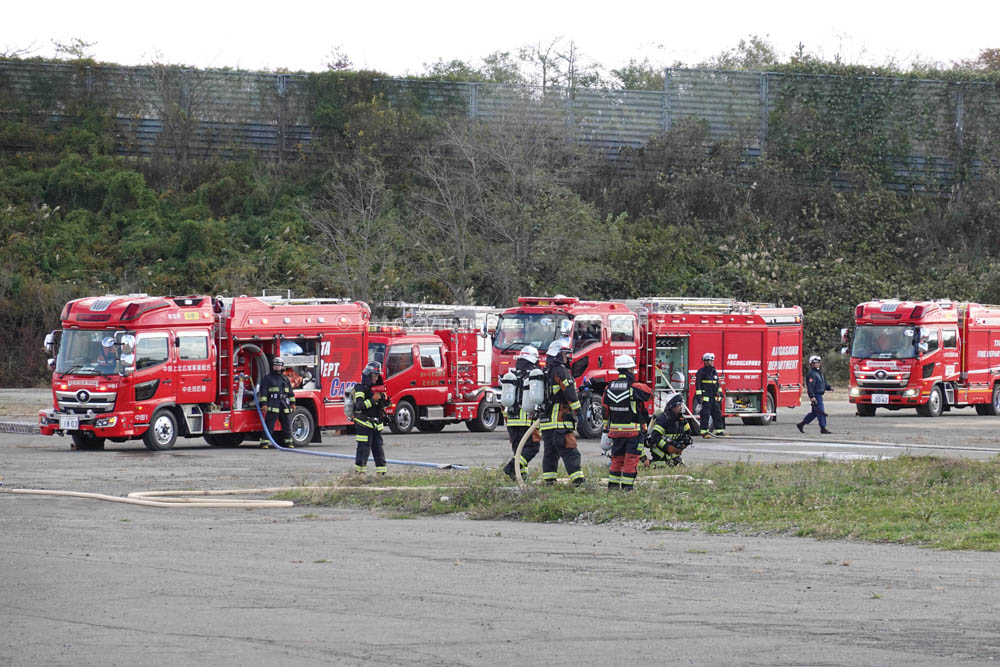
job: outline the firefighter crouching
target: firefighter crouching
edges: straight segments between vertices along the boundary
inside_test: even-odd
[[[709,421],[710,417],[714,426],[714,435],[725,436],[725,423],[721,408],[721,390],[719,384],[719,376],[714,366],[715,353],[708,352],[704,354],[702,358],[704,365],[696,374],[695,383],[695,407],[700,406],[700,433],[702,437],[709,438],[713,433],[709,429]]]
[[[690,429],[690,424],[687,419],[682,416],[683,404],[683,397],[678,394],[671,397],[662,413],[657,418],[648,442],[651,455],[651,466],[656,467],[661,467],[683,465],[681,454],[685,448],[691,444]]]
[[[545,378],[546,400],[541,418],[540,429],[544,445],[542,478],[546,485],[553,485],[557,478],[558,463],[561,457],[571,482],[576,485],[582,485],[585,480],[581,465],[581,456],[578,450],[574,430],[581,405],[573,378],[568,367],[569,343],[563,339],[552,342],[547,351]]]
[[[515,363],[515,368],[511,371],[514,375],[517,389],[515,403],[507,411],[506,421],[508,434],[512,450],[516,454],[517,448],[526,431],[530,428],[533,420],[533,415],[526,413],[522,407],[523,403],[523,398],[527,391],[528,374],[538,366],[538,352],[536,348],[529,345],[522,349]],[[541,437],[536,429],[522,449],[522,453],[519,462],[522,480],[526,477],[529,462],[539,453]],[[515,459],[511,458],[503,470],[508,477],[516,481],[515,468]]]
[[[269,431],[277,443],[281,437],[281,445],[287,448],[294,448],[291,429],[290,416],[295,408],[295,397],[290,382],[284,374],[284,362],[276,356],[272,361],[272,371],[260,381],[258,392],[261,409],[265,416],[265,423],[266,431],[261,433],[260,448],[266,449],[270,447],[270,442],[266,436]],[[274,432],[275,422],[280,422],[281,432]]]
[[[618,355],[614,362],[619,374],[617,378],[609,383],[605,390],[602,403],[603,407],[606,433],[612,441],[608,489],[619,489],[632,492],[636,479],[638,466],[643,447],[644,434],[648,418],[646,403],[652,396],[652,392],[647,385],[635,382],[632,372],[636,364],[631,355]]]
[[[385,410],[390,403],[384,387],[380,363],[371,361],[363,370],[361,382],[355,385],[353,390],[354,402],[353,420],[355,425],[356,443],[355,472],[364,474],[370,454],[374,457],[376,474],[386,475],[387,467],[383,444],[382,433],[386,420]]]

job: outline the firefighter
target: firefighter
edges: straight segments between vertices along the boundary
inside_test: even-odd
[[[821,370],[821,357],[814,355],[809,358],[810,369],[807,375],[806,385],[811,407],[811,411],[796,426],[800,432],[804,433],[804,427],[818,417],[821,434],[828,434],[832,433],[827,428],[827,416],[824,405],[823,396],[826,391],[833,391],[832,387],[828,384]]]
[[[265,414],[265,431],[261,433],[260,448],[266,449],[271,446],[266,433],[270,432],[275,442],[279,442],[278,437],[282,438],[282,447],[293,448],[290,416],[295,408],[295,397],[290,383],[284,373],[284,362],[277,356],[272,359],[272,371],[261,380],[258,391],[261,409]],[[281,429],[279,434],[273,431],[276,421],[280,423]]]
[[[656,418],[649,441],[649,447],[651,455],[651,466],[656,467],[662,467],[684,465],[681,456],[684,449],[691,444],[691,427],[689,421],[682,416],[683,406],[683,398],[680,394],[676,394],[668,400],[665,410]]]
[[[353,387],[354,407],[354,420],[357,446],[355,461],[355,472],[361,474],[365,472],[370,453],[374,457],[376,475],[386,475],[387,467],[383,444],[382,433],[386,419],[385,409],[390,404],[383,383],[381,364],[373,361],[368,363],[362,373],[362,381]]]
[[[567,339],[552,341],[547,351],[545,378],[546,396],[540,427],[544,445],[542,478],[546,485],[553,485],[557,478],[558,463],[561,458],[571,481],[576,485],[582,485],[585,480],[581,467],[581,456],[577,448],[576,438],[573,432],[581,405],[573,378],[568,367],[569,345]]]
[[[507,412],[507,430],[512,450],[516,456],[518,446],[525,433],[531,427],[533,416],[526,413],[521,407],[524,395],[527,389],[528,374],[534,369],[538,367],[538,351],[535,347],[528,345],[522,349],[515,363],[515,367],[512,371],[516,378],[517,388],[517,401]],[[528,464],[539,452],[541,437],[536,429],[525,444],[519,461],[522,479],[526,477]],[[504,473],[513,480],[516,480],[515,469],[515,461],[513,457],[504,468]]]
[[[714,367],[715,354],[707,351],[702,358],[704,365],[696,374],[695,381],[695,406],[700,406],[700,433],[702,437],[709,438],[713,433],[709,429],[709,421],[710,417],[714,426],[714,435],[725,436],[725,424],[720,405],[722,399],[718,373]]]
[[[608,490],[619,489],[632,492],[635,483],[639,461],[644,447],[644,435],[648,418],[646,403],[652,396],[652,392],[647,385],[635,382],[633,371],[636,365],[632,356],[625,354],[615,357],[615,366],[619,375],[606,386],[602,402],[606,432],[612,441]]]

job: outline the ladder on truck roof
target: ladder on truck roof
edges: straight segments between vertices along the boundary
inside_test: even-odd
[[[648,313],[681,313],[748,314],[755,308],[773,308],[776,304],[768,303],[755,303],[719,298],[677,297],[639,297],[641,298],[624,300],[625,305],[634,311],[639,312],[643,309]]]

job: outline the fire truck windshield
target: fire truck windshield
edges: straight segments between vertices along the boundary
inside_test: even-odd
[[[917,356],[919,336],[919,331],[915,326],[895,325],[890,326],[874,325],[863,325],[856,328],[852,344],[851,357],[858,358],[894,359],[914,358]]]
[[[564,335],[561,329],[561,323],[569,319],[566,315],[546,313],[514,313],[500,316],[493,342],[495,350],[500,353],[516,351],[527,345],[531,345],[535,347],[543,354],[552,341]]]
[[[56,362],[55,373],[62,375],[68,374],[83,375],[106,375],[118,373],[118,356],[113,333],[105,330],[90,330],[68,329],[63,331]]]

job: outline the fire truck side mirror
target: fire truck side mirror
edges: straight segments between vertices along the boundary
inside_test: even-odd
[[[848,347],[844,346],[845,347],[840,348],[840,354],[845,355],[846,355],[848,351]]]
[[[56,366],[56,362],[54,358],[50,358],[47,360],[47,364],[50,371],[54,371]]]
[[[849,341],[848,335],[850,330],[847,328],[841,328],[840,332],[841,336],[841,342],[846,345]]]
[[[45,336],[43,346],[45,351],[50,354],[54,353],[55,345],[55,332],[51,332]]]

